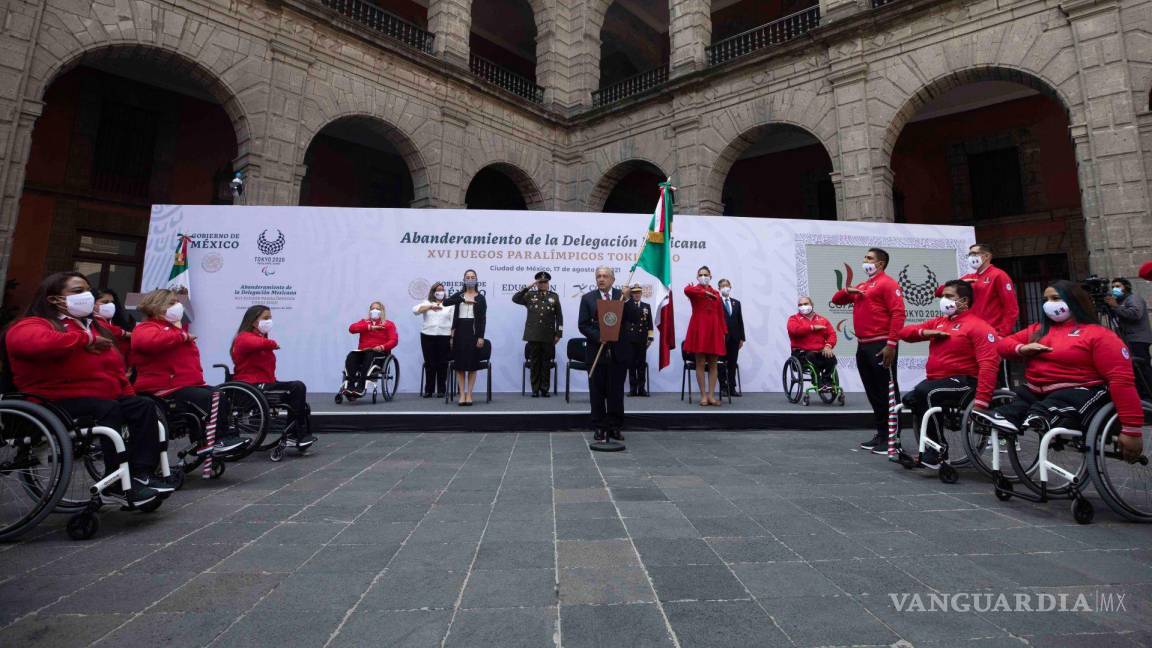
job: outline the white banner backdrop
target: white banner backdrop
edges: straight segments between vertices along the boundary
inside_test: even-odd
[[[410,311],[436,280],[446,282],[453,293],[467,268],[476,270],[489,304],[487,334],[493,345],[493,391],[519,392],[524,353],[522,334],[526,310],[510,299],[539,270],[548,270],[564,307],[565,337],[556,349],[563,388],[566,338],[579,336],[577,318],[580,295],[592,288],[596,266],[612,266],[621,286],[641,246],[650,215],[545,212],[289,207],[157,206],[153,207],[142,288],[147,290],[166,285],[179,233],[193,237],[189,252],[193,325],[210,383],[222,378],[210,365],[229,362],[228,349],[244,310],[253,303],[271,306],[275,323],[272,335],[280,344],[277,378],[305,380],[312,392],[332,392],[339,387],[344,357],[357,343],[347,326],[366,315],[370,301],[382,300],[399,333],[400,391],[415,392],[421,380],[420,319]],[[817,309],[838,328],[841,381],[849,392],[862,390],[854,366],[851,309],[830,306],[830,294],[844,283],[861,281],[860,263],[866,247],[881,246],[893,255],[889,273],[900,280],[908,297],[909,322],[937,315],[930,287],[959,275],[974,230],[964,227],[677,215],[674,224],[673,288],[678,342],[670,367],[656,372],[657,349],[649,348],[653,391],[679,391],[682,369],[679,347],[691,314],[683,289],[702,264],[710,266],[715,282],[728,277],[743,305],[747,339],[739,360],[744,391],[781,391],[781,367],[790,350],[785,325],[799,294],[812,293]],[[926,345],[902,345],[899,377],[906,388],[922,378]],[[586,391],[586,376],[573,373],[573,391]]]

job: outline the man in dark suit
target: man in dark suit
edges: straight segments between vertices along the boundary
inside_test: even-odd
[[[631,285],[629,306],[634,306],[639,309],[639,318],[634,321],[630,321],[622,331],[622,336],[631,346],[632,361],[628,369],[629,396],[649,396],[645,369],[647,349],[653,341],[654,331],[651,309],[650,305],[641,301],[643,290],[639,283]]]
[[[726,350],[726,366],[720,377],[721,397],[730,395],[736,397],[742,396],[736,380],[739,352],[745,341],[745,331],[742,313],[742,306],[738,299],[731,298],[732,284],[727,278],[720,280],[718,284],[722,298],[727,327],[727,332],[725,340]]]
[[[607,343],[599,359],[595,372],[589,375],[592,426],[595,432],[595,441],[602,442],[608,439],[621,440],[624,411],[624,391],[625,375],[631,360],[631,345],[622,339],[616,342]],[[596,289],[583,295],[580,303],[578,323],[580,332],[587,338],[587,362],[591,365],[601,344],[596,302],[605,299],[620,301],[621,291],[612,287],[615,279],[613,269],[606,267],[596,269]],[[634,305],[626,304],[622,315],[621,330],[626,330],[630,323],[638,320],[640,310]]]

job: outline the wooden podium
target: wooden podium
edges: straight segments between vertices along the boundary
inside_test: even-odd
[[[597,317],[601,343],[607,343],[616,342],[620,340],[624,302],[617,300],[597,300]]]

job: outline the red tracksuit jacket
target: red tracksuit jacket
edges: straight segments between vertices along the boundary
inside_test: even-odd
[[[234,366],[233,380],[256,384],[271,383],[276,382],[275,372],[276,366],[275,350],[279,349],[278,344],[265,336],[254,332],[244,332],[237,335],[232,345],[231,354]]]
[[[930,340],[929,355],[926,367],[926,375],[929,380],[938,380],[958,376],[970,376],[978,379],[974,402],[977,407],[987,408],[991,402],[1000,360],[997,351],[998,339],[991,326],[970,311],[966,311],[953,316],[943,316],[903,328],[900,334],[901,339],[908,342],[920,342]],[[949,333],[948,337],[925,338],[923,332],[927,330],[939,330]]]
[[[127,332],[122,328],[110,321],[94,315],[91,322],[98,327],[103,329],[107,337],[110,337],[115,343],[118,350],[122,355],[125,360],[126,366],[129,361],[131,346],[131,342]]]
[[[1107,384],[1113,402],[1119,415],[1125,433],[1140,433],[1144,420],[1143,411],[1135,385],[1130,353],[1119,337],[1105,327],[1095,324],[1081,324],[1070,320],[1062,323],[1052,323],[1048,333],[1036,341],[1054,350],[1027,358],[1025,377],[1027,387],[1038,394],[1046,394],[1063,389]],[[1038,335],[1042,324],[1038,323],[1000,340],[998,347],[1000,355],[1009,359],[1022,359],[1018,348],[1032,341],[1033,335]]]
[[[186,387],[196,387],[205,385],[200,356],[196,343],[186,331],[165,320],[152,319],[139,324],[134,331],[131,340],[132,355],[131,360],[137,371],[135,387],[138,392],[163,396]]]
[[[839,305],[854,304],[853,313],[853,326],[858,344],[885,341],[891,346],[896,346],[906,319],[906,314],[903,300],[898,283],[881,270],[855,287],[862,293],[850,294],[844,289],[837,291],[832,298],[833,303]]]
[[[964,275],[960,279],[970,282],[974,292],[973,302],[971,312],[992,326],[999,337],[1008,336],[1015,331],[1019,310],[1015,289],[1009,276],[1001,269],[990,264],[983,272],[975,272]],[[942,296],[943,285],[936,290],[936,297]]]
[[[835,347],[838,340],[833,327],[827,318],[813,312],[810,316],[806,316],[798,313],[792,315],[787,322],[787,329],[792,349],[817,352],[822,351],[825,345]],[[824,326],[823,330],[815,331],[812,327],[818,325]]]
[[[123,356],[115,347],[94,354],[85,349],[95,334],[85,329],[85,325],[72,318],[62,318],[63,331],[58,330],[46,319],[39,317],[26,317],[13,324],[6,334],[6,345],[16,389],[48,401],[78,398],[93,398],[111,400],[135,394],[127,378]]]
[[[392,350],[398,343],[398,334],[394,323],[388,319],[381,322],[376,322],[369,319],[363,319],[350,325],[348,333],[360,335],[358,350],[364,350],[383,345],[385,352]],[[379,327],[373,330],[373,326]]]

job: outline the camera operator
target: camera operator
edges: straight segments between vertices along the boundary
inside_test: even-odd
[[[1151,398],[1152,372],[1149,363],[1150,352],[1149,347],[1152,342],[1152,328],[1150,330],[1147,304],[1142,297],[1133,294],[1131,282],[1125,278],[1114,278],[1111,283],[1110,291],[1103,300],[1103,304],[1112,322],[1114,328],[1130,351],[1137,375],[1137,386],[1143,398]]]

